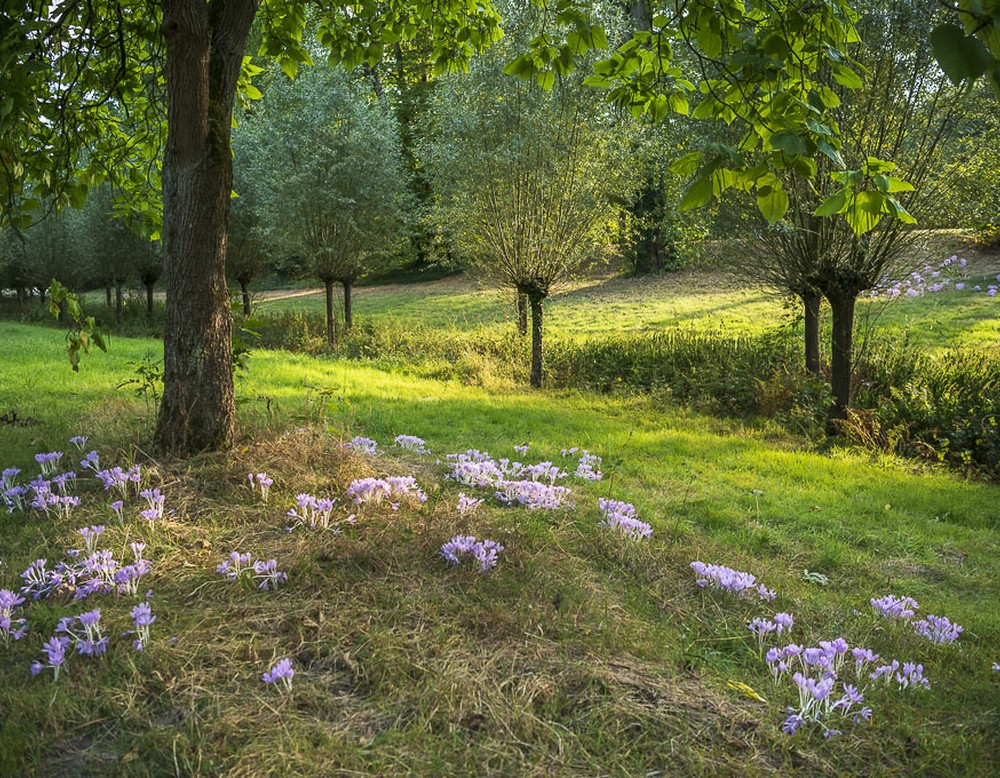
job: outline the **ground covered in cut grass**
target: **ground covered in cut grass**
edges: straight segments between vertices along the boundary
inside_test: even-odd
[[[162,490],[165,514],[151,522],[139,517],[148,502],[129,493],[119,523],[98,480],[81,476],[71,491],[82,500],[66,517],[34,511],[3,513],[0,588],[18,590],[20,572],[36,559],[71,562],[68,550],[82,547],[81,526],[106,525],[98,544],[126,562],[131,542],[142,541],[151,566],[132,595],[107,593],[76,600],[67,588],[15,608],[28,633],[0,650],[0,774],[256,775],[423,774],[985,775],[999,770],[1000,556],[998,488],[907,463],[837,450],[817,453],[779,430],[752,429],[665,406],[656,398],[484,389],[390,373],[355,363],[276,352],[256,353],[238,387],[243,438],[233,453],[162,462],[146,455],[150,416],[142,399],[115,388],[158,343],[117,338],[110,354],[87,359],[79,375],[68,371],[54,330],[0,323],[0,465],[36,476],[35,454],[59,449],[74,467],[82,455],[67,441],[86,434],[103,467],[139,465],[145,488]],[[789,642],[809,647],[839,638],[882,655],[855,680],[852,653],[838,670],[835,703],[853,683],[866,699],[787,735],[781,728],[800,700],[789,669],[776,684],[763,653]],[[447,479],[451,454],[472,448],[532,464],[547,460],[564,470],[573,508],[539,509],[504,505],[485,489]],[[108,649],[101,657],[68,655],[57,682],[52,668],[30,675],[61,619],[100,607]],[[914,618],[942,614],[965,629],[954,643],[934,645],[906,622],[883,619],[868,602],[889,594],[912,597],[921,605]],[[750,572],[777,595],[772,602],[697,585],[692,560]],[[353,505],[347,493],[353,480],[413,476],[428,499]],[[215,572],[233,550],[276,562],[288,581],[267,592]],[[504,546],[495,567],[481,574],[467,561],[451,567],[438,552],[456,534],[492,539]],[[288,527],[286,514],[301,493],[333,498],[341,533]],[[639,541],[601,523],[600,498],[629,502],[653,533]],[[890,659],[921,664],[931,689],[901,687],[902,665],[888,682],[867,676]],[[146,600],[156,618],[143,651],[134,651],[130,610]],[[757,639],[745,624],[781,612],[794,616],[791,633]],[[263,682],[261,675],[286,656],[295,670],[290,694]],[[601,481],[575,477],[580,452],[563,457],[574,446],[600,456]],[[273,480],[266,503],[247,486],[247,474],[264,472]],[[343,446],[358,434],[376,440],[382,453],[372,456]],[[430,455],[391,445],[400,433],[424,439]],[[459,493],[485,498],[471,513],[459,511]],[[871,721],[850,721],[869,705]]]

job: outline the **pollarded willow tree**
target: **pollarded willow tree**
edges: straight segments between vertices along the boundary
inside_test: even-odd
[[[325,285],[328,342],[332,344],[335,334],[333,287],[336,282],[343,287],[345,329],[352,326],[352,288],[356,282],[398,260],[403,247],[411,199],[407,168],[403,161],[395,114],[346,74],[332,67],[316,66],[303,69],[293,82],[277,71],[266,88],[267,96],[240,125],[236,135],[236,153],[245,169],[238,186],[250,192],[256,227],[270,244],[288,254],[305,256],[312,275]]]
[[[890,3],[872,3],[862,6],[858,27],[862,40],[856,56],[864,66],[866,89],[850,90],[831,80],[829,85],[841,102],[832,112],[841,129],[843,166],[822,158],[804,176],[791,167],[782,178],[791,205],[782,223],[758,236],[764,248],[748,251],[743,268],[757,279],[801,298],[805,313],[806,366],[810,370],[819,373],[819,310],[822,297],[829,302],[832,314],[831,377],[834,399],[830,419],[844,419],[852,390],[854,310],[858,297],[906,270],[917,235],[912,225],[930,219],[937,204],[945,198],[947,182],[940,174],[944,167],[946,146],[968,104],[937,67],[923,31],[927,20],[940,10],[931,0],[896,0]],[[871,189],[861,184],[865,177],[871,177]],[[843,211],[845,219],[828,218]]]
[[[92,184],[106,176],[121,178],[131,199],[145,199],[149,162],[162,163],[163,239],[167,301],[164,345],[164,389],[154,441],[161,450],[183,453],[228,445],[235,430],[231,318],[225,272],[232,163],[230,136],[236,91],[253,96],[245,57],[256,53],[279,60],[290,73],[310,58],[302,42],[308,16],[332,62],[352,67],[379,62],[394,43],[426,35],[436,73],[466,64],[471,55],[499,37],[499,19],[490,4],[426,0],[329,3],[295,0],[162,0],[136,6],[116,0],[13,0],[4,5],[5,16],[20,23],[6,26],[0,40],[0,60],[4,61],[3,109],[0,116],[0,227],[26,227],[42,202],[81,202]],[[749,128],[766,146],[773,135],[801,137],[808,157],[838,143],[815,128],[829,108],[811,76],[822,66],[851,69],[842,52],[853,34],[848,0],[812,0],[808,3],[734,0],[690,0],[653,7],[650,29],[626,42],[599,69],[595,84],[609,87],[615,103],[658,118],[686,108],[688,87],[673,66],[672,44],[679,39],[704,55],[726,65],[723,76],[704,80],[714,102],[704,110],[725,119],[746,105],[757,110]],[[589,4],[564,0],[552,4],[539,0],[565,32],[539,34],[509,67],[512,72],[551,88],[558,75],[570,72],[584,51],[608,45],[602,30],[591,23]],[[1000,1],[958,0],[957,24],[936,31],[937,56],[950,55],[946,70],[957,79],[987,73],[1000,85]],[[726,188],[728,177],[712,159],[698,179],[700,191]],[[251,28],[259,18],[261,49],[247,51]],[[166,99],[165,122],[157,98],[162,84]]]
[[[437,219],[446,226],[452,246],[478,274],[526,299],[531,311],[531,386],[541,387],[543,376],[543,304],[559,284],[571,279],[585,263],[601,258],[611,247],[607,229],[617,222],[617,203],[627,202],[636,183],[628,162],[636,124],[626,123],[603,103],[601,95],[582,84],[585,73],[578,71],[559,78],[547,92],[534,83],[502,74],[503,66],[520,42],[539,33],[540,15],[524,13],[509,30],[505,42],[477,59],[468,75],[450,78],[439,85],[429,116],[421,155],[437,202]]]

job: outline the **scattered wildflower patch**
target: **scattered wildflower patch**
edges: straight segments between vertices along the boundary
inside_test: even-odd
[[[26,633],[25,625],[27,620],[15,616],[15,609],[25,602],[24,598],[8,589],[0,589],[0,636],[6,649],[10,647],[11,642],[21,639]]]
[[[590,454],[587,450],[583,450],[578,460],[578,464],[574,474],[577,477],[585,480],[596,481],[602,480],[604,474],[599,468],[602,462],[602,458],[596,455]]]
[[[224,576],[231,581],[247,580],[255,582],[258,589],[265,591],[276,589],[282,584],[286,583],[288,579],[287,573],[278,570],[276,559],[254,561],[251,554],[232,551],[227,558],[216,567],[216,572]]]
[[[379,505],[386,501],[391,506],[393,510],[397,510],[402,500],[414,500],[421,503],[427,500],[426,494],[422,491],[413,477],[405,476],[399,476],[382,479],[372,478],[354,479],[346,490],[346,494],[358,505]]]
[[[496,541],[486,539],[479,541],[473,536],[457,535],[442,546],[439,553],[450,565],[459,565],[463,559],[469,558],[479,565],[479,572],[484,573],[496,566],[500,554],[506,549]]]
[[[247,477],[250,485],[251,490],[255,492],[259,491],[262,502],[267,503],[270,487],[274,484],[273,479],[269,477],[267,473],[263,472],[257,473],[249,473]]]
[[[572,491],[568,487],[546,484],[530,480],[520,480],[518,481],[504,481],[499,484],[495,496],[497,500],[506,505],[520,505],[532,510],[554,510],[572,506],[568,499]]]
[[[742,596],[751,594],[755,594],[767,603],[776,598],[775,592],[762,584],[757,583],[756,577],[749,573],[734,570],[728,567],[695,561],[689,565],[698,576],[696,580],[697,585],[703,588],[708,587]]]
[[[138,495],[141,488],[142,478],[140,466],[136,465],[126,471],[120,467],[116,467],[99,471],[95,474],[102,483],[105,491],[115,490],[123,501],[127,498],[132,487]]]
[[[36,454],[33,459],[39,464],[42,476],[58,473],[59,463],[63,455],[62,451],[54,451],[52,452]]]
[[[45,664],[39,661],[32,662],[31,671],[32,675],[38,675],[46,669],[50,668],[54,670],[54,681],[57,681],[62,667],[65,662],[65,653],[71,642],[69,638],[64,636],[54,636],[41,646],[46,658]]]
[[[286,530],[291,531],[300,526],[307,527],[312,530],[332,530],[339,532],[332,519],[336,498],[320,498],[307,493],[299,493],[296,498],[296,505],[287,512],[286,516],[292,523]],[[353,523],[353,514],[346,521]]]
[[[918,603],[910,597],[899,598],[890,594],[878,599],[872,598],[870,603],[874,610],[887,620],[908,620],[912,618],[919,607]]]
[[[422,454],[429,454],[430,452],[424,440],[418,437],[410,435],[397,435],[394,441],[396,446],[404,450]]]
[[[600,498],[599,505],[604,520],[599,524],[616,530],[635,541],[652,536],[652,530],[649,524],[638,519],[633,505],[622,501]]]
[[[458,494],[457,512],[462,516],[466,516],[472,514],[485,500],[471,497],[463,493]]]
[[[165,498],[158,488],[142,490],[138,495],[147,501],[147,508],[139,512],[141,517],[152,523],[163,518],[164,510]]]
[[[352,440],[345,444],[346,447],[361,453],[373,456],[378,453],[378,445],[375,440],[365,437],[359,435],[354,437]]]
[[[925,638],[937,645],[942,645],[952,643],[957,640],[959,636],[965,629],[961,626],[953,623],[946,617],[929,614],[925,618],[914,622],[914,630],[917,635]]]
[[[899,598],[890,594],[878,599],[872,598],[870,602],[874,610],[884,618],[891,621],[897,620],[911,623],[916,635],[925,638],[936,645],[943,645],[955,642],[964,630],[962,626],[952,623],[947,617],[929,614],[924,618],[913,621],[919,606],[913,598],[907,597]]]
[[[143,602],[131,609],[130,616],[133,620],[135,638],[133,642],[133,648],[138,651],[143,651],[145,647],[150,642],[150,627],[156,620],[156,616],[152,614],[150,606],[148,602]]]
[[[283,658],[274,664],[269,671],[265,672],[262,677],[264,684],[273,685],[277,688],[282,688],[286,693],[290,693],[292,689],[292,679],[295,675],[295,671],[289,658]]]
[[[767,651],[766,660],[777,683],[790,674],[799,696],[798,706],[787,710],[788,715],[781,729],[788,734],[795,734],[804,723],[813,723],[821,727],[826,738],[842,733],[835,726],[849,720],[855,724],[871,720],[872,708],[864,704],[870,681],[883,681],[890,684],[895,683],[899,689],[915,688],[930,689],[929,682],[924,678],[922,665],[892,661],[888,664],[876,666],[871,673],[866,668],[878,662],[879,656],[867,648],[859,647],[852,648],[844,638],[839,637],[831,641],[820,641],[819,646],[807,647],[791,644]],[[849,656],[854,658],[853,662],[846,662]],[[845,676],[850,675],[851,684]]]

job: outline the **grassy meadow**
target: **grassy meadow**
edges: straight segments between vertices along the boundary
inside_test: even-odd
[[[167,516],[151,524],[139,518],[134,498],[119,524],[94,478],[79,480],[81,503],[69,518],[0,513],[4,537],[0,588],[18,588],[18,573],[38,557],[55,562],[80,545],[78,527],[104,523],[103,547],[117,552],[142,539],[154,569],[142,581],[157,620],[143,652],[130,647],[128,611],[141,597],[48,598],[24,605],[29,634],[0,651],[0,774],[5,775],[882,775],[985,775],[1000,772],[1000,671],[1000,524],[997,487],[908,461],[834,448],[821,452],[776,427],[715,419],[675,407],[656,395],[625,396],[475,387],[378,369],[368,364],[278,351],[257,351],[236,384],[242,438],[231,453],[161,462],[147,455],[153,408],[121,384],[160,343],[119,337],[72,374],[61,352],[61,334],[50,328],[0,324],[0,465],[37,473],[33,454],[62,449],[71,460],[70,435],[88,435],[104,466],[137,464],[166,496]],[[842,735],[828,739],[813,725],[789,737],[780,728],[797,695],[788,678],[776,685],[745,622],[780,610],[796,617],[790,640],[807,646],[842,636],[885,657],[922,663],[931,689],[870,684],[871,723],[841,725]],[[603,481],[565,480],[576,507],[550,511],[505,507],[490,498],[468,517],[455,510],[459,491],[490,496],[444,479],[446,454],[473,448],[512,458],[517,444],[530,444],[524,462],[548,460],[573,471],[560,450],[578,445],[602,457]],[[364,506],[341,534],[282,529],[298,492],[340,497],[337,516],[346,516],[344,491],[353,478],[414,475],[429,499],[394,510]],[[111,646],[102,658],[69,657],[60,679],[28,672],[60,618],[99,606]],[[945,614],[965,630],[955,644],[938,646],[875,614],[867,601],[890,593],[915,597],[924,613]],[[696,559],[751,572],[778,594],[770,604],[697,587],[690,563]],[[275,592],[228,581],[214,569],[234,549],[277,560],[289,581]],[[505,548],[495,569],[483,574],[445,564],[437,549],[457,533],[498,540]],[[632,541],[600,525],[599,497],[629,501],[653,530],[649,541]],[[291,657],[296,671],[291,695],[264,684],[260,677],[279,657]],[[384,453],[374,457],[348,452],[340,444],[359,433],[377,440]],[[263,471],[275,479],[266,505],[245,486],[246,473]],[[390,446],[399,433],[424,438],[433,454],[425,457]],[[489,298],[468,290],[470,318],[489,309]],[[434,307],[414,298],[413,309],[431,321]],[[661,315],[636,304],[630,322]],[[572,315],[589,318],[580,302]]]
[[[546,329],[561,338],[585,340],[592,337],[672,331],[712,335],[756,334],[780,327],[797,327],[800,311],[772,293],[718,271],[703,268],[680,271],[653,278],[596,277],[560,288],[546,303]],[[903,340],[925,349],[968,348],[994,351],[1000,342],[1000,297],[988,297],[984,292],[1000,271],[1000,261],[995,255],[979,253],[956,238],[938,237],[920,252],[920,261],[935,265],[952,254],[969,258],[967,268],[946,273],[954,282],[965,283],[965,290],[948,289],[886,304],[885,299],[858,301],[859,334],[877,330],[883,338]],[[355,320],[431,329],[464,330],[511,328],[515,319],[513,297],[482,286],[461,275],[424,283],[355,287],[353,306]],[[260,293],[257,304],[260,314],[300,312],[318,316],[326,314],[322,290],[294,289]],[[983,291],[972,291],[979,284]]]

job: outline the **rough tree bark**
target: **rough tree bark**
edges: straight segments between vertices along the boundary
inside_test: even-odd
[[[819,321],[820,308],[822,296],[817,292],[808,292],[801,295],[804,311],[805,362],[807,370],[816,376],[820,375]]]
[[[248,34],[259,3],[254,0],[163,0],[163,32],[166,44],[166,67],[168,136],[163,162],[165,282],[167,300],[164,339],[164,388],[154,441],[159,451],[186,453],[229,445],[236,427],[232,364],[232,324],[225,273],[225,260],[232,175],[230,140],[233,105]]]
[[[342,282],[344,294],[344,311],[345,331],[351,329],[352,325],[352,282],[346,280]]]
[[[535,388],[541,388],[543,380],[543,356],[542,352],[543,338],[543,297],[532,295],[530,298],[532,339],[530,385]]]
[[[834,402],[830,409],[827,426],[829,435],[839,433],[837,422],[846,418],[851,396],[853,329],[856,295],[846,292],[839,294],[828,294],[827,298],[831,306],[832,328],[831,381]]]
[[[332,346],[334,342],[336,333],[335,326],[333,298],[333,286],[334,282],[331,278],[330,280],[324,280],[325,287],[327,339],[328,345]]]
[[[527,335],[528,329],[528,300],[527,295],[521,292],[517,292],[516,298],[517,318],[517,327],[518,335],[523,336]]]

